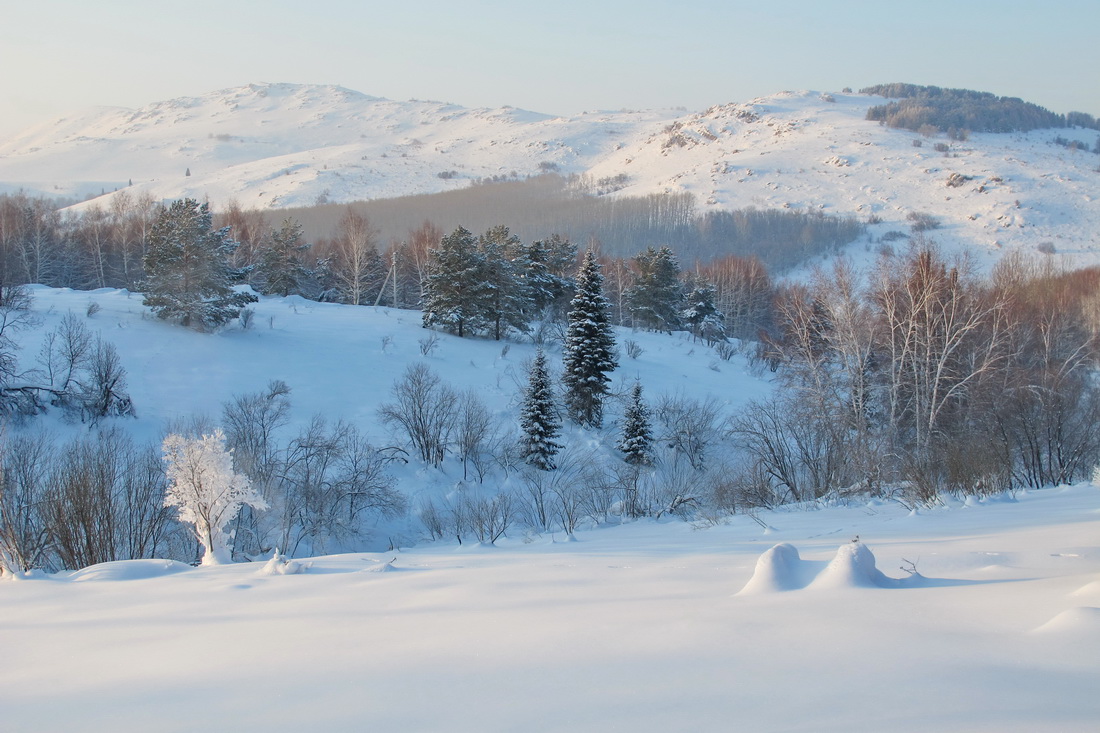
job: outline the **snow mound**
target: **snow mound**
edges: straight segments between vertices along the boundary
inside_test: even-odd
[[[865,588],[876,588],[897,587],[898,583],[877,569],[875,557],[869,548],[857,540],[840,546],[834,558],[809,586],[813,589]]]
[[[1070,634],[1076,636],[1085,635],[1100,642],[1100,608],[1084,606],[1067,609],[1060,613],[1046,623],[1036,628],[1034,632],[1041,633]]]
[[[753,575],[737,595],[747,595],[779,592],[799,589],[805,587],[806,563],[802,561],[796,548],[788,543],[780,543],[767,550],[758,558]]]
[[[157,559],[141,559],[109,562],[93,565],[77,571],[71,575],[69,579],[74,582],[101,581],[123,581],[148,579],[176,573],[192,569],[187,564],[171,560]]]
[[[300,574],[306,570],[309,566],[298,561],[289,558],[282,554],[276,549],[271,559],[267,561],[257,574],[263,576],[288,575]]]
[[[1094,597],[1100,600],[1100,580],[1096,580],[1085,585],[1070,594],[1076,597]]]
[[[396,558],[390,560],[365,569],[361,572],[382,573],[399,571],[394,565]]]

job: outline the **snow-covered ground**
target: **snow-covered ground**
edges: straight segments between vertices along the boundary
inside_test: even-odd
[[[161,560],[96,566],[66,577],[0,584],[0,703],[4,730],[191,731],[213,725],[225,730],[576,731],[1095,731],[1100,709],[1100,489],[1078,486],[1026,493],[1011,499],[961,503],[912,516],[897,504],[870,503],[759,515],[768,531],[745,516],[711,527],[648,521],[580,532],[575,543],[551,536],[503,540],[498,547],[419,546],[395,552],[328,556],[305,561],[299,575],[273,574],[261,563],[195,569]],[[741,589],[752,579],[758,556],[780,541],[796,547],[803,567],[777,569],[794,590]],[[908,577],[899,568],[912,560],[925,580],[896,587],[875,585],[859,564],[843,561],[856,534],[890,578]]]
[[[941,507],[912,513],[899,504],[877,500],[799,507],[704,525],[664,519],[583,528],[575,539],[515,531],[491,547],[410,541],[395,550],[370,552],[295,559],[290,567],[264,562],[198,568],[163,560],[132,561],[0,583],[0,729],[7,731],[379,730],[464,731],[1096,731],[1100,707],[1100,489],[1082,484],[983,500],[947,499]],[[101,308],[85,322],[118,346],[139,418],[120,421],[141,438],[156,439],[166,419],[204,412],[217,418],[223,401],[281,378],[291,386],[293,432],[315,413],[350,420],[380,444],[388,439],[374,412],[407,364],[422,358],[457,388],[475,388],[496,412],[511,417],[532,346],[442,336],[432,356],[421,357],[419,313],[263,297],[251,327],[200,335],[148,318],[139,295],[118,291],[78,292],[35,288],[39,329],[21,336],[23,365],[29,367],[42,336],[70,310],[84,317],[90,301]],[[648,397],[669,391],[717,398],[730,410],[771,388],[737,356],[727,362],[687,339],[624,331],[643,348],[638,359],[623,358],[616,384],[642,379]],[[411,469],[400,477],[407,494],[448,490],[462,474],[451,464],[445,472]],[[84,431],[48,415],[38,421],[61,433]]]

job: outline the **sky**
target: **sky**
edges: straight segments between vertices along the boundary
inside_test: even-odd
[[[1094,38],[1100,23],[1100,4],[1092,0],[972,0],[962,3],[933,0],[905,4],[872,0],[742,0],[671,2],[663,0],[445,1],[268,0],[264,3],[206,0],[170,3],[150,0],[0,0],[0,136],[97,105],[130,107],[257,82],[337,84],[366,94],[396,99],[431,99],[472,107],[513,106],[561,116],[587,111],[673,107],[701,110],[715,104],[744,101],[785,90],[834,91],[896,81],[973,89],[1022,98],[1057,112],[1077,110],[1100,116],[1100,47]]]

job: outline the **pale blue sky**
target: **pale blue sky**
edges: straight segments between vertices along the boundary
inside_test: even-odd
[[[553,114],[570,114],[585,110],[682,106],[693,110],[790,89],[830,91],[896,81],[969,88],[1023,98],[1060,113],[1076,109],[1100,116],[1100,43],[1100,3],[1095,0],[996,0],[891,2],[887,0],[786,0],[669,2],[662,0],[561,0],[543,3],[489,0],[355,2],[342,0],[244,2],[201,0],[165,3],[148,0],[0,0],[0,135],[94,104],[138,107],[151,102],[259,81],[337,84],[369,94],[396,99],[436,99],[472,107],[510,105]]]

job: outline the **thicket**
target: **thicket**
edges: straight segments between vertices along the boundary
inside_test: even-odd
[[[1053,485],[1085,478],[1100,457],[1100,392],[1095,377],[1099,268],[1066,272],[1011,256],[1003,259],[989,279],[977,278],[964,261],[948,262],[933,248],[922,245],[903,256],[882,258],[868,278],[861,278],[842,262],[807,285],[788,285],[777,295],[775,334],[762,345],[758,357],[769,363],[787,388],[750,408],[734,420],[734,433],[752,460],[744,479],[754,494],[778,501],[812,500],[834,491],[886,493],[913,503],[932,502],[943,491],[980,494]]]
[[[963,131],[1003,133],[1072,126],[1100,129],[1100,123],[1091,115],[1079,112],[1056,114],[1037,105],[1012,97],[999,97],[993,94],[965,89],[954,89],[898,83],[871,86],[861,89],[860,93],[886,97],[896,101],[871,107],[867,113],[867,120],[880,121],[891,127],[920,131],[923,126],[931,126],[940,132]]]
[[[0,445],[0,574],[36,569],[75,569],[101,562],[155,557],[197,562],[205,546],[241,558],[270,557],[274,551],[315,554],[360,543],[376,518],[403,515],[407,504],[386,470],[390,455],[372,446],[354,426],[317,416],[294,436],[283,436],[290,406],[288,386],[274,381],[262,392],[237,396],[223,406],[224,437],[208,418],[198,418],[170,425],[163,445],[138,445],[116,425],[90,431],[86,436],[63,442],[44,431],[27,430],[7,435]],[[197,498],[181,498],[180,476],[194,478],[196,470],[165,472],[183,465],[184,448],[214,437],[232,450],[233,469],[248,478],[250,503],[265,510],[244,506],[230,523],[216,523],[210,510],[222,499],[210,493],[211,485],[191,486]],[[220,474],[229,475],[228,452],[221,454]],[[205,460],[197,454],[188,459],[197,466]]]

